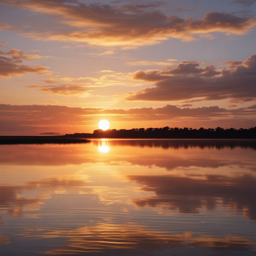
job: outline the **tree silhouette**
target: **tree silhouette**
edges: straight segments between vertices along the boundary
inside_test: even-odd
[[[217,129],[210,128],[206,129],[202,127],[198,129],[194,129],[186,127],[182,128],[174,127],[176,128],[170,128],[168,126],[161,128],[138,128],[140,129],[134,128],[129,130],[123,129],[118,130],[114,129],[104,131],[100,129],[94,131],[93,134],[84,133],[68,134],[64,136],[75,137],[100,138],[196,138],[210,138],[215,139],[213,138],[240,139],[256,139],[256,127],[245,129],[241,128],[237,130],[233,128],[228,129],[224,129],[220,127],[215,128]]]

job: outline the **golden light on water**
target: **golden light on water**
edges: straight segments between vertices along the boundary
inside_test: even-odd
[[[109,150],[110,149],[109,146],[104,145],[102,146],[98,146],[98,150],[102,153],[107,153]]]
[[[105,139],[101,139],[99,142],[98,147],[99,152],[104,153],[105,153],[109,152],[110,148],[108,142],[109,141]]]
[[[103,130],[105,131],[105,130],[109,129],[110,125],[110,123],[106,120],[105,119],[101,120],[98,124],[98,127]]]

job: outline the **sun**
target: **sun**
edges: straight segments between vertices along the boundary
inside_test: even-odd
[[[103,130],[105,131],[105,130],[109,129],[110,125],[110,123],[106,120],[102,120],[98,123],[98,127]]]

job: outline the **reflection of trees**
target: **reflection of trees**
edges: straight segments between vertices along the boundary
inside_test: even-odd
[[[25,198],[20,195],[23,191],[29,190],[48,189],[52,189],[71,188],[85,185],[84,181],[71,178],[49,178],[51,179],[46,179],[38,181],[27,182],[26,184],[18,186],[0,186],[0,211],[2,207],[2,209],[7,210],[10,215],[14,217],[21,217],[25,206],[30,206],[30,208],[38,209],[41,203],[40,201],[40,197],[29,199]],[[1,217],[0,220],[1,223]]]
[[[256,150],[256,140],[236,140],[214,139],[216,140],[208,139],[199,140],[197,139],[164,139],[166,140],[160,139],[148,139],[144,140],[140,139],[136,139],[132,140],[109,140],[108,143],[109,146],[121,146],[144,147],[149,147],[153,148],[156,147],[160,147],[165,149],[172,148],[176,149],[181,148],[197,148],[195,147],[202,148],[215,148],[219,149],[228,148],[234,148],[238,147],[245,148],[250,148]],[[98,146],[102,141],[93,141],[94,145]]]
[[[231,164],[247,165],[253,163],[254,155],[254,151],[249,152],[245,161],[244,154],[240,157],[233,157],[231,153],[227,155],[223,152],[214,150],[216,156],[214,159],[207,151],[203,152],[204,157],[200,154],[190,154],[191,150],[183,151],[181,155],[176,154],[172,154],[172,149],[185,148],[195,148],[200,146],[202,148],[208,147],[210,148],[241,147],[253,149],[255,141],[251,140],[177,140],[109,140],[101,141],[92,141],[95,146],[106,146],[113,149],[107,158],[100,159],[106,163],[111,162],[129,162],[133,164],[145,166],[151,166],[155,165],[170,170],[178,166],[183,167],[195,166],[202,167],[209,167],[214,168]],[[0,163],[11,165],[39,165],[43,166],[48,165],[61,165],[91,163],[95,163],[99,162],[99,157],[90,147],[77,146],[71,145],[67,147],[57,146],[34,146],[21,145],[19,146],[0,146]],[[155,147],[170,148],[170,153],[167,157],[168,152],[162,152],[161,150],[151,151],[151,154],[148,154],[147,149],[143,150],[139,147]],[[124,148],[120,148],[120,153],[116,154],[115,146],[120,147],[124,146]],[[134,150],[129,150],[129,155],[125,151],[127,147],[134,147]],[[244,164],[249,158],[250,162]]]
[[[137,176],[127,176],[131,181],[139,184],[142,186],[142,190],[147,191],[153,191],[156,195],[152,197],[137,199],[134,200],[135,205],[139,207],[156,207],[158,206],[165,207],[171,210],[177,209],[182,213],[197,213],[200,208],[205,207],[209,210],[215,209],[217,203],[217,199],[221,199],[224,206],[235,208],[239,210],[244,210],[245,215],[252,220],[256,220],[256,178],[249,175],[246,175],[234,177],[211,175],[199,178],[206,178],[204,179],[194,179],[186,177],[164,176]]]
[[[126,252],[138,252],[143,253],[156,252],[162,249],[175,247],[179,247],[185,244],[189,244],[193,247],[208,247],[219,250],[243,250],[252,248],[255,246],[254,242],[249,239],[243,237],[231,236],[224,238],[216,238],[208,236],[193,237],[191,233],[175,234],[171,234],[166,232],[150,230],[146,229],[142,226],[134,224],[124,225],[101,223],[95,226],[89,226],[67,231],[67,230],[52,230],[48,232],[38,233],[33,232],[26,236],[33,238],[54,238],[58,237],[65,238],[70,242],[67,246],[53,251],[47,252],[47,254],[61,255],[74,254],[84,255],[86,253],[107,252],[117,255]]]
[[[146,166],[150,167],[152,166],[156,166],[162,168],[166,168],[166,170],[173,170],[178,167],[187,168],[191,167],[191,166],[203,168],[218,168],[222,166],[226,166],[233,163],[238,163],[236,162],[226,161],[222,160],[207,158],[199,158],[200,156],[195,157],[190,159],[186,158],[181,154],[180,156],[173,156],[170,154],[169,156],[165,155],[144,155],[127,159],[127,161],[134,165]]]

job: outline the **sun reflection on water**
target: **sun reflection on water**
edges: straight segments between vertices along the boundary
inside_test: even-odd
[[[103,139],[101,140],[100,141],[98,147],[99,152],[104,153],[110,152],[109,151],[110,149],[108,141],[109,140]]]
[[[109,146],[104,145],[102,146],[98,146],[98,150],[102,153],[106,153],[109,152],[110,149]]]

